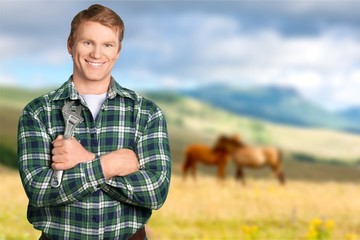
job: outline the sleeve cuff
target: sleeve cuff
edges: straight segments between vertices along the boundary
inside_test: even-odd
[[[105,182],[105,178],[102,169],[100,159],[99,157],[98,157],[91,161],[84,163],[85,176],[86,180],[86,181],[89,185],[89,187],[93,189],[93,191],[100,189],[100,185],[104,183]]]

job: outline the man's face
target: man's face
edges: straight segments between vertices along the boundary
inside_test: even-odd
[[[68,52],[72,55],[74,63],[73,76],[75,80],[85,83],[89,81],[109,81],[111,76],[111,71],[116,61],[120,54],[120,44],[118,32],[108,27],[96,22],[87,21],[80,25],[75,33],[73,46],[68,46]]]

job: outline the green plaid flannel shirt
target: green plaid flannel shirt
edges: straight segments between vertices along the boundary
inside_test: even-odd
[[[85,102],[76,90],[71,78],[59,88],[34,100],[25,107],[19,121],[18,136],[18,162],[21,179],[29,201],[27,216],[35,228],[42,231],[51,239],[126,239],[145,224],[151,216],[152,210],[160,208],[166,199],[170,182],[171,170],[171,159],[166,124],[164,116],[160,109],[152,102],[127,89],[121,87],[112,79],[107,97],[96,120],[93,120],[90,110],[86,106]],[[62,183],[59,188],[52,188],[50,184],[52,172],[51,165],[51,159],[52,141],[59,135],[64,133],[64,122],[61,111],[66,99],[76,100],[76,105],[81,104],[84,121],[75,128],[74,135],[87,150],[101,156],[112,151],[123,148],[131,149],[138,155],[140,170],[135,173],[122,177],[115,177],[109,180],[105,180],[102,170],[99,157],[92,161],[80,164],[64,172]]]

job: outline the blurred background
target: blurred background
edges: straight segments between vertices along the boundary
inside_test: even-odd
[[[173,162],[173,176],[168,200],[162,209],[155,212],[148,225],[149,236],[153,239],[359,239],[360,231],[360,192],[360,97],[359,92],[360,86],[360,1],[152,1],[96,1],[115,10],[125,22],[125,37],[119,60],[113,71],[113,76],[122,86],[132,89],[153,100],[162,108],[167,117]],[[26,220],[26,199],[16,168],[16,142],[17,122],[24,105],[34,98],[60,86],[72,74],[72,60],[65,48],[72,18],[80,11],[91,5],[93,1],[25,1],[0,1],[0,195],[0,239],[35,239],[39,235]],[[244,169],[246,186],[235,180],[236,164],[230,160],[225,167],[226,179],[220,183],[216,177],[217,166],[197,164],[197,179],[182,177],[186,149],[193,144],[201,144],[210,147],[214,145],[218,137],[224,134],[237,136],[251,148],[269,146],[280,150],[283,154],[282,166],[286,180],[286,186],[279,185],[268,165],[257,169]]]

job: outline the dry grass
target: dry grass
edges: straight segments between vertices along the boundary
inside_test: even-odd
[[[170,191],[166,204],[160,210],[155,211],[148,225],[150,239],[250,239],[246,232],[253,226],[256,226],[256,235],[251,239],[308,239],[307,235],[309,223],[316,218],[333,221],[334,225],[331,238],[325,239],[345,239],[350,236],[352,240],[359,239],[360,233],[360,184],[353,184],[349,183],[343,184],[331,182],[321,184],[301,181],[290,181],[286,187],[281,187],[275,181],[248,179],[248,185],[244,187],[229,179],[222,183],[217,182],[214,178],[200,176],[195,183],[191,178],[184,182],[179,176],[173,176]],[[21,185],[20,179],[16,171],[0,168],[0,177],[1,181],[0,190],[0,239],[36,239],[39,235],[25,219],[27,199]]]
[[[13,170],[10,170],[0,166],[0,183],[1,181],[0,190],[0,240],[7,239],[5,240],[11,239],[15,240],[26,239],[38,239],[40,235],[38,231],[34,230],[31,225],[27,222],[26,218],[27,198],[24,191],[22,187],[20,178],[17,172]]]
[[[350,233],[360,235],[360,229],[360,201],[359,184],[317,183],[290,181],[286,187],[281,187],[274,181],[250,180],[246,188],[232,180],[228,180],[224,183],[220,184],[210,177],[202,177],[195,182],[191,180],[184,183],[180,177],[173,177],[168,199],[164,207],[155,213],[149,224],[154,233],[154,239],[245,239],[243,226],[257,226],[257,239],[306,239],[309,224],[314,219],[318,218],[332,221],[335,225],[332,233],[333,239],[344,239]]]

